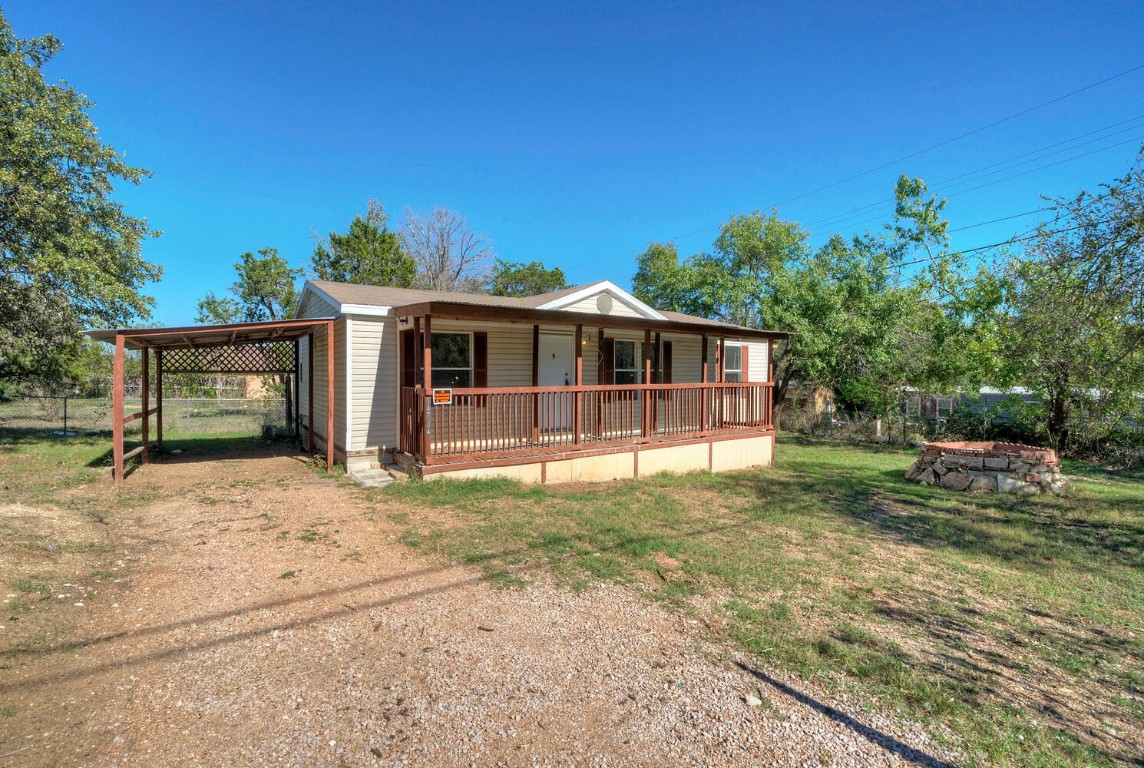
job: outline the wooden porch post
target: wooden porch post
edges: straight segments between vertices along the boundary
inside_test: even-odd
[[[701,335],[701,383],[708,383],[709,379],[708,337],[706,333]]]
[[[150,348],[144,344],[141,349],[141,410],[143,414],[141,429],[142,442],[141,463],[149,463],[150,413],[150,402],[149,391],[150,385],[149,366]]]
[[[113,365],[112,419],[113,425],[113,476],[114,482],[118,483],[123,480],[124,450],[124,369],[125,339],[122,334],[117,334],[115,340],[115,351]]]
[[[326,465],[327,471],[332,471],[334,460],[334,394],[335,390],[334,379],[335,358],[334,353],[334,322],[332,320],[326,322],[327,348],[327,408],[326,431]]]
[[[414,335],[413,339],[414,349],[413,358],[414,356],[413,386],[416,387],[422,383],[422,377],[421,375],[423,358],[417,354],[416,350],[422,347],[423,343],[421,332],[421,320],[420,316],[413,317],[414,327]]]
[[[540,328],[538,324],[534,324],[532,331],[532,366],[531,373],[532,377],[531,381],[534,388],[539,386],[539,342]],[[539,444],[539,405],[540,395],[534,392],[532,396],[532,440],[534,444]]]
[[[708,334],[701,334],[701,383],[706,385],[709,381]],[[705,388],[701,390],[701,431],[707,431],[709,424],[709,416],[710,394],[709,389]]]
[[[642,383],[646,385],[651,383],[651,329],[645,329],[642,348],[643,354],[643,370]],[[649,433],[650,398],[648,397],[649,391],[645,389],[641,393],[641,435],[647,437]]]
[[[314,450],[314,333],[311,329],[307,336],[307,366],[308,400],[307,437],[307,451],[312,454]]]
[[[765,408],[766,424],[767,428],[774,428],[773,417],[775,387],[774,386],[774,355],[775,341],[773,338],[768,340],[768,368],[767,379],[771,386],[768,390],[766,396]]]
[[[423,363],[423,387],[428,392],[432,387],[431,337],[431,320],[429,314],[424,317],[423,353],[422,357]]]
[[[725,383],[725,361],[726,337],[721,335],[719,339],[719,343],[716,353],[716,381],[720,383]],[[724,428],[724,405],[725,399],[723,390],[719,388],[718,392],[717,411],[717,428]]]
[[[163,449],[163,349],[160,347],[155,350],[156,366],[156,432],[157,446],[161,452]]]
[[[574,444],[580,444],[582,431],[582,403],[583,393],[580,389],[583,385],[583,324],[575,324],[575,385],[577,389],[573,396],[573,425],[574,429],[573,440]]]

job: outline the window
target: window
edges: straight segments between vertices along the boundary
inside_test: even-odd
[[[614,343],[614,383],[620,385],[641,383],[642,377],[642,342],[617,340]]]
[[[728,344],[725,348],[724,353],[724,381],[729,382],[743,382],[742,369],[742,347],[739,345],[732,345]]]
[[[431,333],[431,383],[434,388],[467,388],[472,386],[472,359],[471,336],[466,333]]]
[[[921,413],[921,397],[909,397],[906,401],[906,415],[909,417],[920,417]]]
[[[946,419],[950,417],[953,409],[952,398],[946,397],[938,397],[936,400],[936,417],[939,419]]]

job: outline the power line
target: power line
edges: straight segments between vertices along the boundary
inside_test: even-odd
[[[817,193],[865,176],[893,165],[929,152],[1031,113],[1035,111],[1137,71],[1144,69],[1143,63],[1117,74],[1041,103],[946,140],[941,141],[922,149],[857,174],[794,197],[770,207],[776,207]]]
[[[1022,165],[1083,147],[1114,136],[1139,129],[1140,125],[1134,125],[1090,141],[1078,144],[1047,154],[1040,154],[1046,151],[1108,130],[1141,120],[1144,114],[1052,144],[969,171],[933,183],[932,191],[961,186]],[[894,198],[887,198],[851,210],[845,213],[837,214],[814,221],[805,226],[812,228],[821,225],[834,225],[883,205],[894,203]],[[1012,162],[1031,155],[1041,155],[1018,163]],[[1004,166],[1011,163],[1007,168],[1000,168],[989,173],[982,172],[998,166]],[[949,184],[959,179],[965,179],[953,184]],[[977,178],[964,178],[974,176]]]
[[[1128,144],[1144,141],[1144,136],[1112,144],[1095,150],[1067,158],[1016,174],[988,182],[972,188],[951,193],[946,195],[947,199],[976,191],[1066,163]],[[883,220],[889,213],[884,212],[874,217],[848,224],[849,227],[856,227],[864,224]],[[823,235],[813,236],[812,239],[830,236],[834,233],[828,233]]]
[[[868,175],[875,172],[985,131],[1066,99],[1143,69],[1144,63],[1087,85],[958,135],[853,175],[795,196],[780,202],[765,206],[768,210],[808,197]],[[668,239],[674,240],[692,236],[718,227],[718,225],[710,225]]]
[[[948,232],[955,232],[973,229],[991,224],[1013,219],[1019,218],[1054,209],[1041,207],[1033,210],[970,225],[949,229]]]
[[[918,156],[985,131],[1097,87],[1144,69],[1144,63],[1118,73],[1007,116],[1000,119],[950,138],[856,174],[801,194],[781,202],[766,206],[766,208],[773,208],[802,199],[865,176],[890,166]],[[680,235],[675,235],[668,238],[671,242],[718,228],[720,224],[706,226]],[[1066,143],[1139,119],[1142,115],[1089,133],[1068,139],[1061,143]],[[615,260],[610,256],[587,262],[581,262],[580,267]],[[1059,143],[1033,152],[1058,146]]]

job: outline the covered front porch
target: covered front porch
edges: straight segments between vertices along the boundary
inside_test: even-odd
[[[701,321],[599,315],[579,312],[479,306],[446,302],[430,302],[396,309],[401,331],[398,462],[421,476],[484,469],[534,467],[531,479],[549,482],[552,467],[595,457],[593,475],[639,476],[642,451],[645,471],[731,468],[719,458],[749,446],[742,465],[769,464],[773,456],[773,344],[785,334]],[[434,368],[434,334],[461,336],[460,327],[472,337],[471,374],[451,379]],[[490,373],[503,384],[515,377],[497,368],[510,345],[514,359],[531,358],[531,382],[518,372],[516,386],[489,386]],[[565,336],[569,352],[566,361],[558,359]],[[754,349],[755,365],[748,365],[748,349]],[[531,338],[531,350],[520,349]],[[439,358],[445,345],[436,344]]]

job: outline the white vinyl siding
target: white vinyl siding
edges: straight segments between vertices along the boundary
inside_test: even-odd
[[[768,355],[769,351],[767,342],[744,342],[743,346],[749,348],[748,355],[748,368],[746,380],[751,383],[767,382],[768,376]]]
[[[332,305],[320,297],[313,293],[308,293],[302,305],[299,307],[298,318],[321,317],[335,317],[338,313],[337,309]]]
[[[322,331],[314,334],[314,366],[314,404],[313,425],[315,433],[325,439],[327,408],[327,382],[326,333]],[[341,438],[345,433],[345,318],[334,320],[335,352],[335,413],[334,442],[336,447],[343,448]],[[300,346],[301,379],[299,388],[300,400],[300,413],[304,415],[303,424],[309,423],[309,401],[308,360],[310,353],[304,338]]]
[[[595,294],[562,308],[564,311],[581,312],[599,314],[600,310],[597,302],[599,294]],[[639,311],[625,303],[620,299],[613,297],[613,306],[612,310],[609,314],[618,316],[629,317],[645,317]]]
[[[350,451],[388,450],[397,446],[398,432],[398,398],[399,364],[396,320],[392,317],[356,316],[352,316],[352,364],[351,375],[352,397]]]

